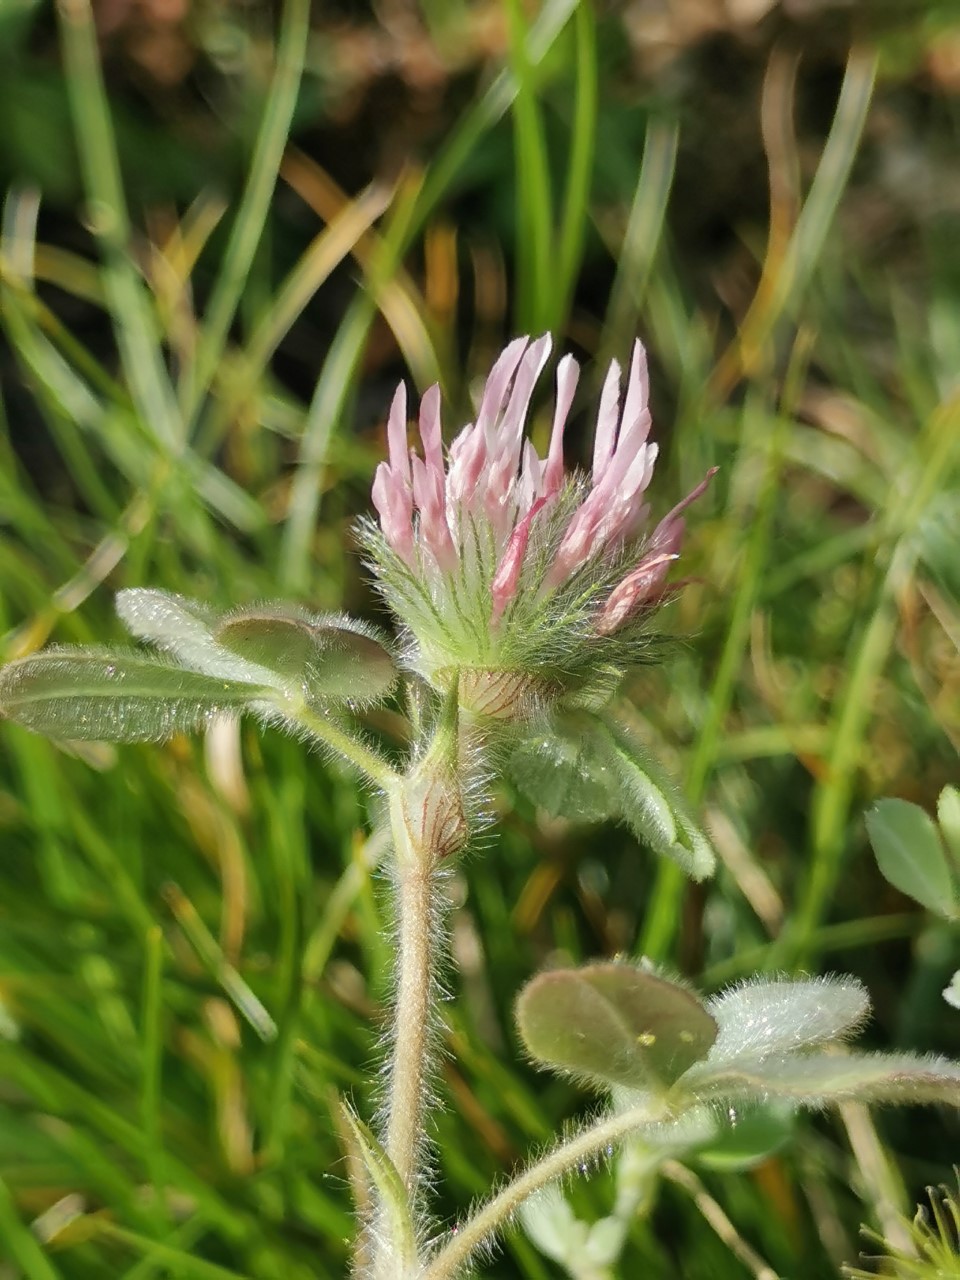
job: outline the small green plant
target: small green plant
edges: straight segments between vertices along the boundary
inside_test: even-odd
[[[851,1100],[960,1103],[960,1066],[941,1057],[840,1051],[869,1011],[865,990],[854,979],[762,980],[744,983],[707,1000],[650,966],[610,962],[542,973],[519,996],[516,1026],[532,1060],[604,1092],[609,1103],[478,1205],[450,1235],[438,1236],[431,1198],[431,1144],[440,1000],[439,971],[446,962],[446,899],[440,889],[450,867],[488,823],[493,782],[505,775],[536,797],[543,788],[558,811],[618,818],[696,880],[712,873],[714,854],[686,804],[617,716],[616,696],[627,669],[651,658],[650,617],[672,590],[665,581],[684,539],[683,511],[708,487],[709,475],[651,528],[646,497],[655,463],[643,349],[636,345],[623,397],[620,368],[612,362],[601,394],[591,476],[565,473],[562,437],[579,373],[569,356],[560,361],[550,449],[542,460],[524,434],[531,398],[551,350],[547,337],[510,343],[486,380],[476,416],[444,452],[438,389],[424,395],[418,420],[423,457],[408,448],[405,392],[397,392],[388,425],[390,459],[379,468],[372,493],[381,521],[363,527],[366,553],[397,629],[398,641],[353,620],[271,600],[218,613],[167,591],[138,589],[120,592],[117,612],[132,634],[157,649],[54,648],[17,660],[0,671],[0,713],[27,728],[61,740],[157,741],[206,726],[217,716],[250,713],[344,759],[379,797],[389,837],[385,867],[395,890],[394,1018],[381,1109],[369,1125],[344,1101],[343,1126],[353,1150],[358,1219],[354,1270],[362,1280],[452,1280],[469,1272],[476,1258],[526,1204],[528,1229],[541,1234],[545,1205],[559,1224],[555,1253],[576,1275],[615,1262],[626,1216],[586,1230],[557,1200],[535,1200],[572,1170],[582,1170],[624,1148],[624,1165],[652,1169],[673,1153],[710,1144],[742,1108],[821,1106]],[[390,699],[406,717],[396,750],[360,728],[357,713]]]

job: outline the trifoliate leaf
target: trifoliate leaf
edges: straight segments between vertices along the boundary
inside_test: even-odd
[[[162,590],[132,589],[117,593],[117,612],[133,635],[157,645],[194,670],[230,679],[271,686],[296,701],[303,698],[320,703],[369,703],[389,693],[398,675],[393,658],[371,629],[342,616],[315,615],[295,605],[272,602],[218,616],[201,603]]]
[[[957,916],[957,893],[951,869],[935,825],[923,809],[902,799],[887,798],[877,801],[865,816],[867,831],[881,872],[892,885],[930,910],[949,918]]]
[[[600,963],[574,969],[546,972],[533,979],[521,993],[517,1006],[518,1028],[527,1049],[535,1059],[603,1087],[620,1086],[639,1091],[668,1087],[694,1063],[705,1057],[717,1034],[716,1023],[697,998],[684,988],[627,964]]]
[[[29,729],[51,737],[80,740],[160,741],[176,733],[196,730],[218,713],[241,711],[252,705],[260,710],[270,699],[272,690],[186,670],[154,655],[134,651],[60,648],[47,650],[0,668],[0,714]]]
[[[168,652],[192,670],[230,680],[245,681],[259,685],[276,684],[276,680],[267,669],[257,666],[224,648],[212,635],[218,616],[202,603],[163,590],[138,588],[119,591],[116,597],[116,607],[118,615],[131,634]]]
[[[602,718],[586,710],[555,712],[546,728],[524,739],[509,758],[508,771],[525,795],[553,815],[584,821],[621,820],[656,853],[674,859],[689,876],[698,880],[710,875],[716,862],[710,844],[696,823],[683,796],[628,728],[612,717]]]

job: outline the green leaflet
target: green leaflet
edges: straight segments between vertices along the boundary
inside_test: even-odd
[[[370,703],[386,696],[396,682],[398,671],[388,650],[374,637],[339,620],[315,618],[275,606],[236,611],[219,621],[213,631],[217,642],[232,653],[302,685],[311,699],[322,701]]]
[[[716,1137],[695,1151],[692,1158],[699,1166],[723,1172],[736,1172],[751,1169],[764,1161],[784,1146],[793,1136],[795,1129],[793,1110],[788,1104],[781,1103],[748,1108],[730,1125],[720,1125]]]
[[[941,834],[953,860],[954,869],[960,869],[960,790],[953,786],[948,785],[943,788],[938,798],[937,815]]]
[[[524,988],[517,1003],[517,1023],[525,1046],[535,1059],[603,1087],[620,1086],[639,1091],[662,1090],[672,1084],[691,1066],[705,1057],[717,1036],[717,1024],[695,995],[682,987],[628,964],[598,963],[579,968],[542,972]]]
[[[960,1064],[938,1057],[913,1054],[861,1054],[839,1055],[816,1052],[753,1060],[743,1059],[711,1071],[708,1066],[697,1066],[688,1082],[693,1094],[701,1100],[716,1098],[727,1102],[780,1099],[798,1106],[819,1106],[851,1099],[867,1102],[960,1104]]]
[[[716,860],[710,843],[697,824],[682,793],[630,729],[611,716],[602,721],[607,735],[599,740],[618,781],[617,793],[621,815],[637,836],[649,844],[654,851],[671,858],[694,880],[703,880],[713,873]]]
[[[509,760],[509,771],[515,783],[528,798],[553,816],[592,822],[620,816],[615,795],[615,779],[608,765],[600,759],[593,728],[588,716],[572,717],[557,713],[551,720],[549,730],[526,738],[515,748]]]
[[[902,799],[888,798],[877,801],[865,815],[867,831],[881,872],[892,885],[930,910],[950,919],[957,915],[957,893],[952,870],[935,824],[922,808]]]

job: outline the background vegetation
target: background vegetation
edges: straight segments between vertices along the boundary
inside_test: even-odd
[[[120,586],[161,586],[225,606],[275,595],[376,616],[350,531],[383,448],[384,411],[397,378],[442,383],[455,417],[468,420],[470,385],[512,333],[548,330],[587,360],[593,397],[604,365],[641,334],[651,354],[655,427],[664,448],[654,498],[663,512],[714,463],[722,470],[691,521],[686,589],[668,619],[681,642],[628,689],[649,738],[706,816],[724,865],[715,882],[691,889],[620,830],[569,826],[503,792],[502,837],[470,855],[451,877],[454,954],[438,1158],[448,1220],[586,1099],[519,1062],[511,1012],[515,991],[544,962],[625,953],[665,960],[709,990],[755,970],[854,971],[876,1002],[871,1043],[960,1054],[960,1020],[939,995],[960,962],[959,936],[889,888],[868,853],[861,814],[875,795],[901,795],[929,808],[956,772],[960,730],[960,240],[957,236],[960,22],[952,0],[632,0],[618,4],[382,0],[374,5],[146,0],[61,0],[59,10],[25,0],[0,8],[0,173],[5,194],[0,247],[0,628],[5,659],[53,642],[119,639],[111,597]],[[0,1275],[35,1280],[342,1277],[352,1222],[332,1099],[343,1090],[368,1109],[382,1035],[390,916],[367,801],[345,774],[278,736],[249,727],[158,747],[71,751],[0,725]],[[696,1193],[708,1192],[775,1272],[817,1280],[857,1257],[861,1221],[904,1237],[897,1220],[957,1156],[957,1118],[928,1111],[872,1116],[852,1105],[838,1118],[804,1121],[790,1143],[748,1173],[666,1182],[651,1217],[637,1221],[621,1274],[708,1280],[748,1273],[703,1217]],[[559,1274],[516,1232],[484,1274],[538,1280]],[[582,1217],[608,1211],[610,1176],[600,1172],[573,1192]]]

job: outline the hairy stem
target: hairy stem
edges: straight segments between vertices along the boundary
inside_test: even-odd
[[[385,758],[361,739],[341,728],[331,719],[315,713],[303,706],[289,717],[310,735],[344,758],[370,781],[386,792],[399,781],[399,776]]]
[[[422,1143],[424,1096],[427,1083],[427,1065],[435,965],[434,875],[431,869],[415,864],[399,868],[397,886],[399,937],[394,1039],[389,1092],[386,1149],[412,1200],[415,1196],[418,1177],[418,1156]]]
[[[457,1228],[456,1233],[444,1247],[437,1252],[422,1273],[422,1280],[451,1280],[460,1275],[475,1251],[502,1229],[525,1200],[573,1169],[606,1155],[632,1133],[663,1117],[663,1106],[651,1097],[641,1105],[624,1112],[608,1116],[580,1131],[522,1172]]]
[[[390,798],[390,816],[393,840],[397,927],[396,987],[383,1145],[406,1195],[408,1209],[415,1220],[423,1172],[425,1110],[430,1081],[430,1048],[437,992],[435,971],[441,931],[437,908],[437,869],[439,858],[421,833],[411,832],[404,788],[394,788]],[[400,1280],[401,1242],[394,1239],[388,1205],[381,1205],[372,1223],[373,1277],[377,1280]]]

